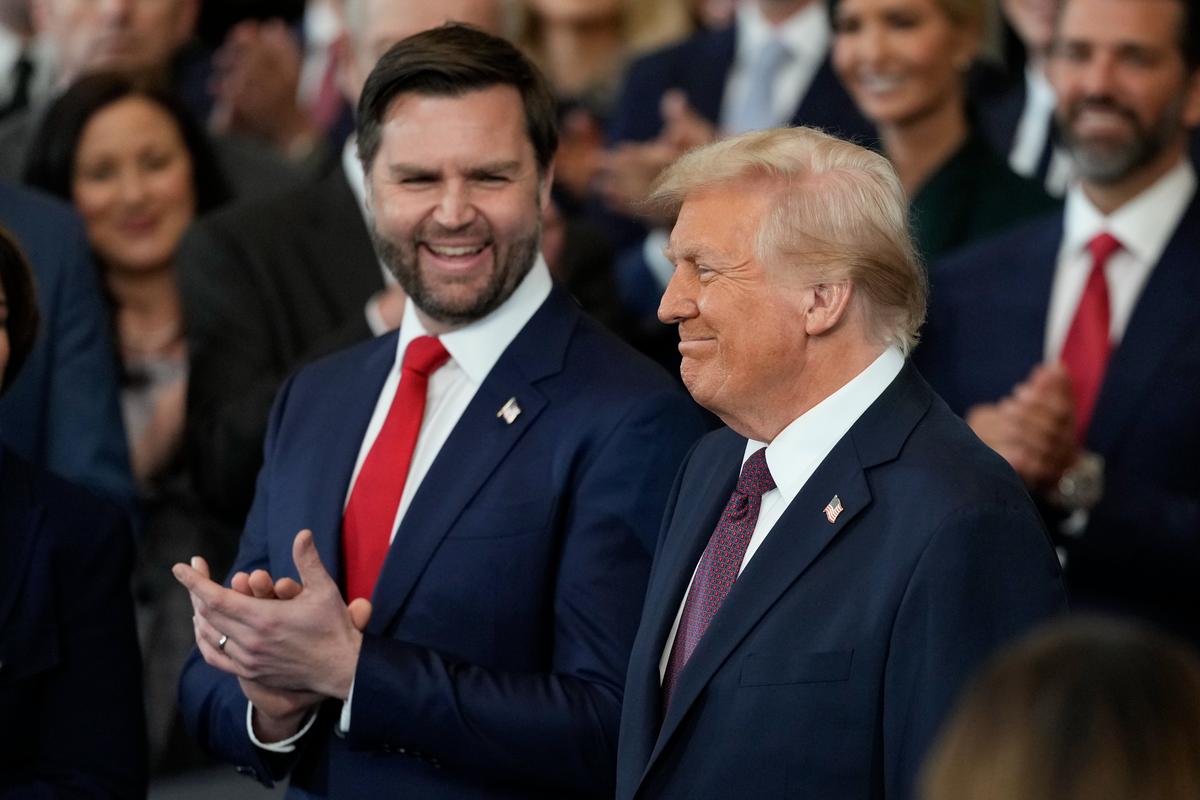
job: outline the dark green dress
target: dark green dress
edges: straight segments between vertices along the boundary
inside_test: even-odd
[[[1060,208],[1059,202],[1051,197],[1036,183],[1019,176],[1008,167],[1007,163],[992,151],[981,135],[973,131],[956,153],[924,183],[912,199],[910,207],[913,233],[918,249],[927,263],[932,263],[942,256],[974,240],[998,233],[1026,219]]]

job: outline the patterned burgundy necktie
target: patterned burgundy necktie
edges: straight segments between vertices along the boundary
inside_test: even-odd
[[[662,706],[664,717],[680,674],[738,576],[743,558],[757,522],[763,494],[777,487],[765,460],[765,448],[761,448],[748,458],[742,468],[738,483],[700,559],[685,602],[662,682]]]
[[[1121,248],[1120,242],[1109,233],[1100,233],[1087,244],[1093,258],[1093,264],[1062,349],[1060,358],[1070,377],[1075,409],[1075,417],[1078,441],[1084,442],[1111,352],[1110,327],[1111,318],[1109,292],[1104,268],[1111,255]]]

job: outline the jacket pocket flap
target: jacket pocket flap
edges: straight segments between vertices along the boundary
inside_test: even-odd
[[[780,685],[802,683],[815,683],[845,681],[850,677],[853,650],[813,653],[750,653],[743,660],[739,684],[747,686]]]

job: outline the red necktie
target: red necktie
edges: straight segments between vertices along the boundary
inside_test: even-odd
[[[1093,258],[1093,264],[1061,352],[1061,360],[1070,376],[1075,407],[1077,436],[1080,442],[1084,441],[1112,348],[1110,337],[1110,304],[1108,286],[1104,271],[1105,265],[1111,255],[1121,247],[1120,241],[1108,233],[1101,233],[1091,240],[1088,246]]]
[[[665,714],[680,674],[738,576],[745,553],[759,516],[762,495],[776,486],[765,460],[765,448],[760,448],[743,465],[738,483],[701,557],[682,611],[676,634],[665,670],[662,686],[662,707]]]
[[[424,414],[429,375],[445,363],[450,356],[439,340],[428,335],[412,339],[405,352],[400,382],[384,423],[359,472],[343,517],[343,550],[346,599],[370,598],[387,553],[398,507],[404,490],[413,453]]]

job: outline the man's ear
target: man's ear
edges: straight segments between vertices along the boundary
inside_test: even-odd
[[[1200,67],[1191,71],[1184,88],[1182,100],[1182,117],[1185,127],[1191,132],[1200,127]]]
[[[848,315],[853,293],[853,283],[848,279],[840,281],[816,284],[808,288],[810,295],[809,304],[804,313],[805,330],[808,336],[820,336],[834,330],[844,317]]]

